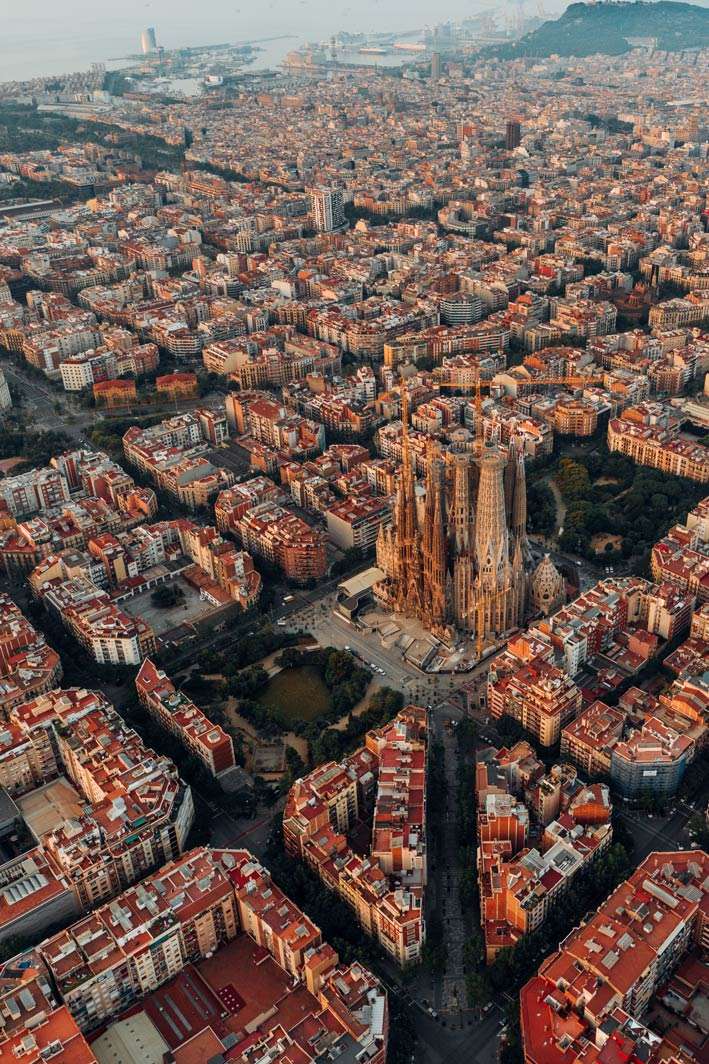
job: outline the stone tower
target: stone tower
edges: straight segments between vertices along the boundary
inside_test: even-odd
[[[509,564],[509,539],[504,496],[503,473],[506,459],[497,448],[485,447],[478,459],[480,469],[475,534],[475,555],[479,587],[487,593],[495,594],[502,588]]]
[[[512,558],[510,554],[510,539],[505,501],[504,473],[508,457],[499,448],[486,446],[477,458],[480,470],[475,529],[475,559],[477,574],[475,585],[476,636],[480,645],[490,636],[495,637],[508,629],[521,623],[526,595],[526,579],[521,538],[517,536]]]
[[[464,453],[454,456],[453,490],[449,518],[450,547],[452,559],[452,601],[453,619],[456,626],[464,631],[471,631],[474,627],[474,599],[473,595],[474,573],[474,522],[471,491],[471,472],[470,455]]]
[[[422,561],[424,576],[424,584],[422,598],[425,615],[430,615],[432,598],[431,576],[432,570],[433,533],[434,529],[437,491],[437,476],[436,445],[430,439],[427,446],[426,490],[421,541]]]
[[[416,619],[447,642],[464,633],[477,640],[480,650],[523,622],[527,602],[529,557],[526,530],[526,484],[523,449],[513,440],[507,448],[477,439],[474,450],[442,453],[439,443],[430,442],[427,452],[425,504],[417,512],[415,475],[410,448],[408,394],[402,396],[402,459],[392,525],[381,529],[377,541],[377,560],[386,575],[374,592],[386,608]]]
[[[551,560],[549,554],[546,553],[532,575],[530,582],[530,593],[531,605],[535,611],[547,616],[564,603],[565,599],[565,587],[563,577]]]
[[[434,627],[440,629],[446,624],[448,612],[448,579],[447,540],[445,520],[445,489],[441,470],[435,486],[435,504],[433,520],[431,557],[428,578],[430,586],[431,620]]]
[[[408,615],[420,616],[423,609],[423,572],[420,537],[416,513],[415,481],[409,443],[408,426],[408,393],[404,390],[402,394],[402,461],[396,505],[396,543],[394,555],[394,574],[396,582],[396,610]]]

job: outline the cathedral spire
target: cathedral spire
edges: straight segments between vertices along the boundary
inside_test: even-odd
[[[414,470],[411,459],[409,435],[409,397],[405,386],[402,395],[402,457],[397,504],[396,541],[396,565],[397,583],[396,606],[402,612],[419,616],[423,606],[423,571],[419,533],[416,510]]]
[[[456,625],[463,630],[470,631],[473,625],[473,589],[474,575],[473,552],[473,513],[471,493],[470,458],[469,454],[457,454],[454,460],[453,492],[449,523],[451,540],[453,587],[453,614]]]
[[[431,568],[432,551],[437,489],[436,480],[437,474],[436,449],[433,439],[428,439],[426,450],[426,490],[422,539],[422,558],[425,573],[429,573]],[[427,606],[430,606],[430,588],[426,582],[424,590],[424,597]]]
[[[450,516],[450,526],[452,547],[456,555],[470,552],[473,544],[473,511],[471,493],[470,458],[468,454],[457,454],[454,461],[453,495]]]
[[[381,566],[387,575],[378,594],[391,609],[413,618],[446,639],[451,628],[475,637],[480,651],[522,622],[527,604],[525,475],[522,454],[513,443],[507,448],[485,443],[473,453],[447,451],[444,458],[436,441],[427,446],[425,506],[420,526],[416,504],[416,476],[409,432],[409,395],[402,390],[402,422],[401,455],[393,531],[379,535],[376,555],[391,564]]]
[[[433,521],[430,573],[431,615],[434,625],[440,626],[446,623],[447,603],[447,565],[446,532],[444,518],[443,486],[439,477],[435,490],[435,505]]]
[[[489,592],[499,591],[505,568],[509,560],[509,542],[504,497],[503,474],[506,459],[498,449],[486,448],[479,457],[480,472],[475,537],[475,554],[479,578],[482,587]]]

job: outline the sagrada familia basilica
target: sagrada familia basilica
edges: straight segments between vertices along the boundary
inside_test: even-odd
[[[387,576],[374,587],[376,598],[385,608],[415,619],[449,645],[464,633],[477,641],[479,648],[523,623],[526,614],[531,562],[526,534],[527,506],[524,455],[513,439],[506,448],[479,440],[473,452],[443,454],[434,440],[429,446],[424,503],[419,506],[408,432],[408,404],[404,402],[402,416],[402,460],[392,525],[381,527],[377,543],[377,564]]]

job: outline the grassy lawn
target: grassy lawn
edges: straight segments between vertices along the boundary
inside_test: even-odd
[[[283,670],[272,678],[256,699],[261,705],[270,708],[286,725],[296,720],[311,721],[325,713],[331,708],[330,694],[317,667],[310,664]]]

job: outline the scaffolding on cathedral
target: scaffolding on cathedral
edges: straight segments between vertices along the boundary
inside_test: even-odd
[[[473,452],[443,454],[435,441],[430,442],[427,458],[425,501],[421,512],[417,506],[415,473],[409,443],[408,396],[402,396],[402,458],[392,525],[381,527],[377,542],[377,563],[387,576],[375,588],[376,597],[385,608],[418,621],[448,644],[461,633],[476,638],[479,654],[485,645],[524,622],[527,595],[529,554],[526,532],[526,484],[523,452],[513,438],[506,449],[479,439]]]

